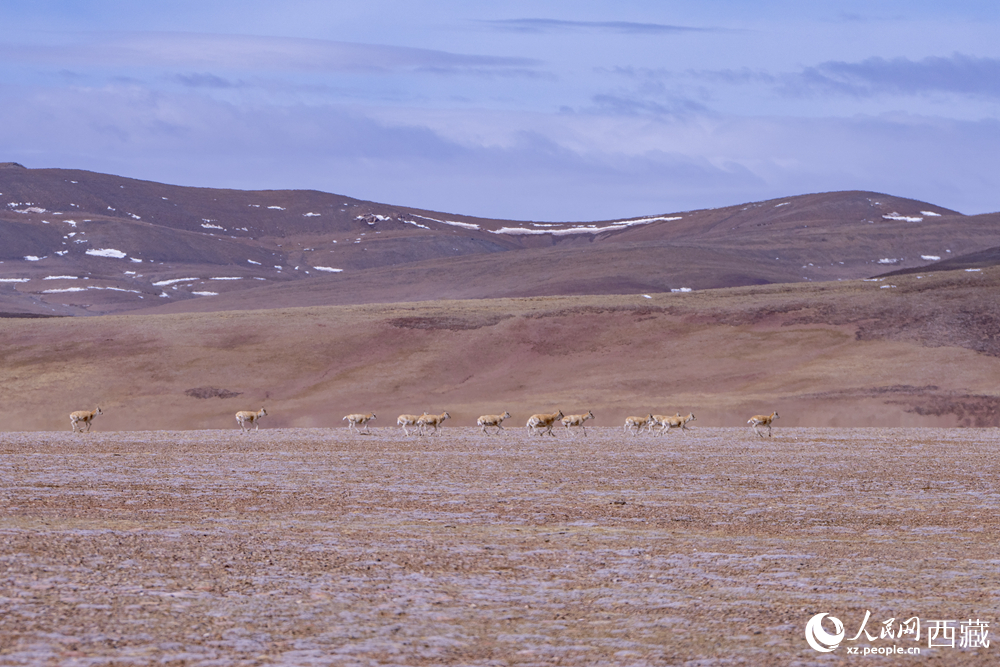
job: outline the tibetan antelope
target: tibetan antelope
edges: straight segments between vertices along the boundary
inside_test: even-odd
[[[365,414],[359,413],[347,415],[341,421],[348,421],[350,431],[360,424],[365,426],[364,431],[369,433],[369,421],[376,419],[375,413],[369,413]]]
[[[552,431],[555,422],[563,418],[564,416],[561,410],[556,413],[538,414],[532,415],[527,422],[526,427],[529,433],[535,433],[537,429],[543,429],[542,434],[547,433],[552,436],[555,437]]]
[[[595,418],[591,410],[587,414],[573,415],[569,415],[562,418],[561,423],[568,429],[573,426],[580,426],[585,436],[586,436],[586,431],[584,422],[589,419],[593,419]]]
[[[686,426],[687,423],[696,419],[692,412],[685,417],[680,416],[679,412],[674,416],[668,416],[654,415],[655,424],[650,425],[650,431],[654,425],[659,424],[661,427],[657,435],[661,434],[665,431],[676,428],[680,428],[683,431],[689,430]]]
[[[89,432],[93,419],[98,415],[102,415],[103,413],[99,406],[93,411],[75,411],[71,413],[70,418],[73,433],[77,431],[78,424],[80,427],[78,432],[84,432],[84,429],[81,423],[86,425],[86,432]]]
[[[633,435],[636,436],[645,428],[655,422],[652,414],[648,414],[646,417],[630,416],[626,418],[623,430],[623,432],[630,432],[634,429]]]
[[[250,425],[254,427],[253,430],[259,430],[259,422],[262,417],[267,416],[266,410],[262,407],[259,412],[247,411],[238,411],[235,416],[236,420],[240,426],[242,431],[251,431]]]
[[[407,426],[416,426],[419,434],[422,430],[418,423],[421,418],[427,414],[425,413],[421,415],[403,414],[398,416],[397,425],[401,426],[407,436],[409,435],[407,428]]]
[[[502,421],[512,416],[506,411],[500,415],[484,415],[479,417],[477,421],[477,425],[481,426],[484,433],[488,435],[487,426],[494,426],[498,428],[497,434],[504,430],[502,426]]]
[[[773,420],[780,417],[776,411],[769,415],[754,415],[747,423],[751,425],[755,433],[760,437],[764,437],[762,433],[758,430],[758,426],[766,426],[768,429],[768,437],[772,436],[771,429]]]
[[[449,412],[445,412],[439,415],[425,414],[420,417],[417,422],[417,425],[422,435],[424,426],[433,426],[435,434],[436,433],[440,424],[444,422],[447,418],[451,418]]]

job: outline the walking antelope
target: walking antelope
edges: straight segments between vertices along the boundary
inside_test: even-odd
[[[650,414],[645,417],[631,416],[627,417],[625,421],[623,432],[630,432],[634,429],[633,435],[636,436],[646,427],[654,423],[654,418],[652,414]]]
[[[566,416],[561,419],[561,423],[568,429],[573,426],[580,426],[585,436],[586,436],[586,431],[584,422],[589,419],[593,419],[595,418],[591,410],[587,414],[571,415]]]
[[[93,419],[98,415],[102,415],[103,413],[99,406],[93,411],[75,411],[71,413],[70,418],[72,429],[73,432],[77,432],[77,428],[81,423],[86,425],[86,432],[89,432]],[[80,427],[80,432],[84,432],[82,424]]]
[[[439,425],[448,418],[450,418],[450,414],[447,411],[439,415],[424,414],[416,421],[421,434],[423,433],[423,426],[433,426],[436,434]]]
[[[680,414],[676,413],[673,417],[666,415],[651,415],[652,419],[647,423],[647,427],[651,432],[655,426],[661,426],[660,433],[661,433],[668,428],[667,420],[676,418],[680,419]]]
[[[267,416],[266,410],[262,407],[259,412],[247,411],[238,411],[235,416],[236,420],[240,426],[242,431],[251,431],[250,425],[254,427],[253,430],[259,430],[259,421],[262,417]]]
[[[397,425],[401,426],[407,436],[410,435],[406,427],[409,426],[416,426],[419,432],[423,432],[418,423],[421,418],[427,414],[425,412],[423,415],[401,414],[397,420]]]
[[[502,423],[503,420],[512,417],[506,410],[502,415],[484,415],[479,417],[477,421],[477,425],[481,426],[484,433],[489,434],[487,430],[487,426],[494,426],[498,428],[497,435],[503,430]]]
[[[768,429],[768,437],[772,436],[771,429],[773,420],[780,417],[776,411],[769,415],[754,415],[747,423],[751,425],[755,433],[760,437],[764,437],[762,433],[758,430],[758,426],[766,426]]]
[[[653,415],[654,423],[650,425],[650,430],[655,423],[661,425],[658,435],[670,429],[679,428],[683,431],[689,430],[686,426],[687,422],[695,420],[695,416],[691,413],[685,417],[681,417],[679,413],[674,416],[669,416]]]
[[[530,417],[526,425],[527,430],[531,433],[537,432],[536,429],[544,429],[542,433],[547,433],[554,437],[552,430],[555,422],[563,418],[564,416],[561,410],[556,413],[547,413],[535,414]]]
[[[347,415],[341,421],[348,421],[350,431],[360,424],[364,426],[365,433],[369,432],[369,421],[376,419],[375,413],[369,413],[365,414],[358,413]]]

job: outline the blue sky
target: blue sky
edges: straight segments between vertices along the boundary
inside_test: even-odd
[[[813,192],[860,188],[920,199],[969,214],[1000,211],[1000,3],[991,1],[717,1],[513,2],[354,0],[217,1],[5,0],[0,7],[0,159],[28,166],[78,168],[176,184],[212,187],[315,189],[394,204],[465,214],[528,220],[597,220],[714,207]]]

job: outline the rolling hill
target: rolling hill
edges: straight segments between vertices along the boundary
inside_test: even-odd
[[[550,223],[489,220],[370,202],[318,191],[237,191],[174,186],[76,170],[26,168],[7,162],[0,169],[0,312],[23,315],[86,315],[141,311],[156,313],[419,301],[572,295],[653,293],[783,283],[862,279],[893,269],[933,269],[935,264],[1000,245],[1000,214],[969,216],[927,203],[868,192],[841,192],[800,196],[715,209],[657,214],[626,220]]]

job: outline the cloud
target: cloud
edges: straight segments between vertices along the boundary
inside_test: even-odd
[[[575,31],[606,32],[635,35],[640,34],[650,34],[654,35],[713,32],[718,29],[649,23],[618,21],[582,21],[534,18],[522,18],[520,19],[490,20],[479,21],[483,24],[504,31],[528,33],[546,33]]]
[[[930,57],[916,61],[905,58],[870,58],[857,63],[831,61],[807,68],[786,80],[785,89],[790,92],[805,93],[814,91],[831,92],[862,97],[870,97],[885,94],[918,95],[932,93],[955,93],[993,98],[1000,97],[1000,58],[978,58],[960,54],[955,54],[949,57]]]
[[[203,88],[226,89],[240,87],[245,84],[236,83],[215,75],[204,73],[192,73],[190,74],[179,74],[173,77],[178,83],[184,86],[194,88]]]
[[[704,105],[691,99],[675,98],[666,103],[659,102],[626,95],[604,94],[597,94],[592,99],[598,113],[614,115],[645,115],[658,116],[687,117],[698,114],[709,114],[709,109]]]
[[[288,70],[311,72],[334,72],[367,73],[422,70],[453,73],[490,71],[495,72],[532,70],[540,64],[536,60],[520,57],[462,54],[430,49],[310,39],[217,34],[135,32],[129,33],[87,33],[75,36],[72,41],[60,44],[26,45],[9,42],[0,46],[0,59],[15,62],[57,63],[63,66],[70,64],[75,68],[92,67],[148,67],[193,69],[203,71],[212,69],[265,71]]]

